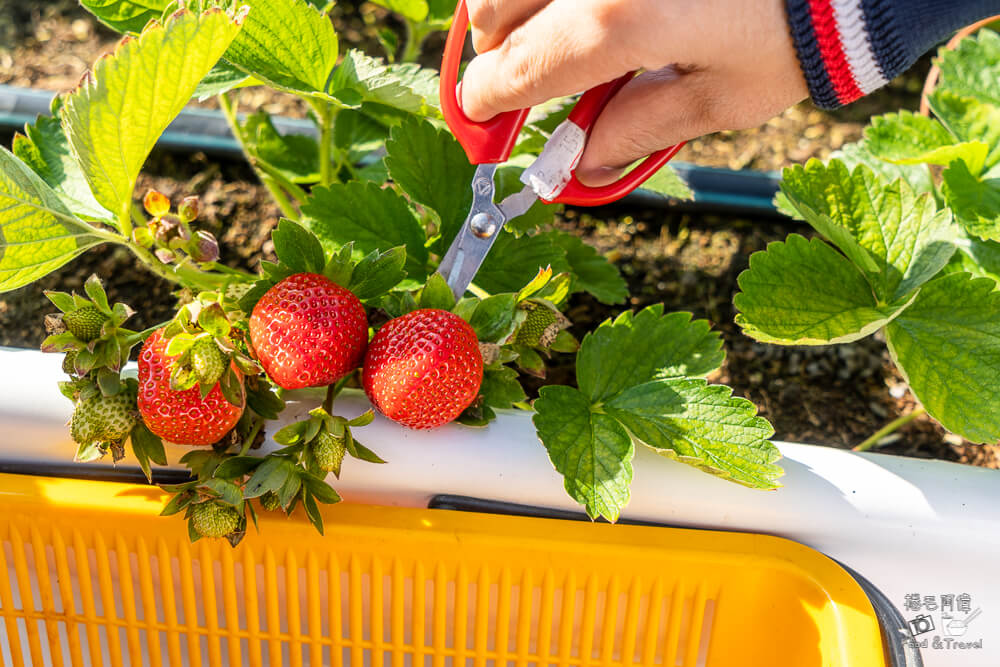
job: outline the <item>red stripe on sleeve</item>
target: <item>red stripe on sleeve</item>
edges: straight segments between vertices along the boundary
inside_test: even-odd
[[[863,96],[863,94],[853,76],[839,34],[830,0],[809,0],[810,10],[817,42],[831,82],[837,94],[840,104],[847,104]]]

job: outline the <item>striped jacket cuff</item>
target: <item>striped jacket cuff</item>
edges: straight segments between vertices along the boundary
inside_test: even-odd
[[[850,103],[882,86],[906,66],[905,59],[900,52],[901,42],[895,32],[894,22],[877,10],[878,3],[873,0],[785,0],[791,32],[800,62],[814,102],[820,107],[831,109]]]

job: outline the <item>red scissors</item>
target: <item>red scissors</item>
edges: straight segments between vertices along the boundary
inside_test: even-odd
[[[440,100],[445,120],[463,147],[471,163],[478,166],[472,181],[474,197],[472,208],[462,228],[444,257],[438,269],[458,299],[463,295],[506,222],[524,213],[538,200],[576,205],[597,206],[616,201],[634,190],[654,174],[680,150],[683,143],[653,153],[615,183],[600,187],[588,187],[577,181],[574,171],[585,146],[588,133],[611,99],[635,76],[633,72],[589,90],[582,95],[565,122],[555,130],[538,159],[521,175],[525,188],[496,205],[494,176],[498,165],[508,160],[530,110],[524,109],[503,113],[485,122],[474,122],[465,115],[458,99],[458,78],[469,22],[466,0],[459,0],[445,47],[440,83]]]

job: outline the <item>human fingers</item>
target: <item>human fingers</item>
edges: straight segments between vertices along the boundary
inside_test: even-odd
[[[553,0],[509,33],[500,45],[477,56],[467,65],[462,85],[462,104],[464,112],[474,121],[485,121],[502,112],[529,107],[554,98],[576,93],[618,77],[640,66],[628,49],[622,47],[618,29],[620,20],[609,7],[621,8],[619,4],[600,0]]]
[[[548,4],[552,0],[466,0],[470,22],[474,47],[477,53],[483,53],[498,46],[510,32]]]

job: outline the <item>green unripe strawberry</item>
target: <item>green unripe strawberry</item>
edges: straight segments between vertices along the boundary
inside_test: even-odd
[[[237,530],[240,520],[240,514],[234,507],[213,501],[208,501],[194,505],[192,511],[192,520],[195,531],[201,536],[211,538],[222,538]]]
[[[78,350],[69,350],[65,355],[62,364],[62,370],[67,374],[73,376],[77,375],[75,368],[75,362],[78,354]]]
[[[214,385],[221,377],[225,369],[225,359],[221,351],[212,338],[207,337],[197,340],[191,348],[191,363],[192,369],[199,382],[209,385]]]
[[[559,331],[566,327],[566,319],[558,312],[542,304],[526,301],[520,307],[527,311],[527,318],[518,330],[515,340],[516,344],[532,347],[540,346],[547,347],[552,343]]]
[[[109,318],[95,306],[86,305],[63,315],[63,321],[67,329],[76,337],[82,341],[89,342],[100,337],[103,324]]]
[[[280,498],[274,491],[269,491],[261,496],[260,501],[262,508],[267,511],[275,511],[281,508]]]
[[[124,440],[130,433],[136,422],[136,410],[134,399],[128,391],[122,391],[114,396],[110,397],[99,395],[80,402],[74,411],[71,422],[71,437],[79,444],[84,445],[96,442],[112,442]]]
[[[328,432],[322,430],[317,436],[313,446],[313,454],[318,466],[325,472],[332,472],[339,473],[346,449],[343,439],[335,437]]]

